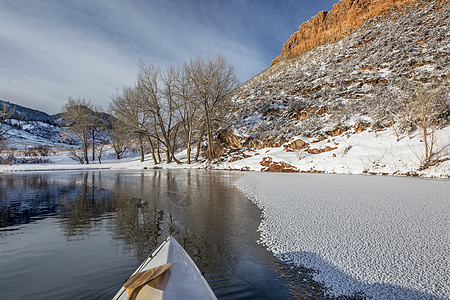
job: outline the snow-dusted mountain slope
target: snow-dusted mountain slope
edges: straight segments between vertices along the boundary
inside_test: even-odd
[[[56,125],[56,121],[57,115],[50,115],[44,112],[26,107],[6,101],[0,100],[0,107],[7,107],[5,108],[14,112],[13,118],[17,120],[30,121],[37,121],[46,123]]]
[[[69,148],[75,143],[69,143],[69,140],[63,138],[62,129],[58,126],[38,121],[18,121],[12,118],[11,122],[13,125],[10,130],[6,134],[6,140],[7,148],[16,149],[25,149],[40,146],[48,146],[54,149],[64,149]]]
[[[56,149],[71,147],[68,144],[73,144],[75,140],[71,139],[63,138],[61,127],[57,124],[57,115],[51,116],[44,112],[36,110],[5,101],[0,100],[0,108],[5,107],[9,111],[14,112],[11,119],[4,120],[4,128],[8,129],[5,135],[6,146],[9,148],[18,149],[24,149],[39,146],[49,146]]]
[[[448,93],[450,73],[450,1],[419,1],[413,4],[368,20],[359,28],[338,42],[325,44],[289,60],[282,60],[253,78],[240,87],[233,98],[235,109],[229,115],[229,124],[233,124],[233,134],[247,140],[242,143],[251,147],[265,146],[275,141],[284,142],[297,135],[326,135],[344,125],[356,125],[369,126],[390,123],[385,118],[377,119],[377,113],[385,108],[381,98],[387,98],[387,93],[394,94],[404,89],[405,84],[412,88],[416,87],[414,81],[429,87],[447,88],[440,118],[441,127],[449,124],[450,99]]]

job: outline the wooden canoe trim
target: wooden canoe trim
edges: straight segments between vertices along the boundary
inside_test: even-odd
[[[128,296],[127,300],[135,300],[140,290],[148,283],[157,278],[161,275],[165,273],[174,263],[169,263],[141,272],[137,273],[132,276],[127,280],[123,286],[126,291],[128,292]]]

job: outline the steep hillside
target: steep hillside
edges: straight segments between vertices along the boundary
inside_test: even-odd
[[[29,108],[16,104],[6,101],[0,100],[0,108],[5,107],[9,110],[15,111],[13,118],[17,120],[30,121],[35,121],[44,122],[52,125],[56,125],[56,117],[47,114],[47,113]]]
[[[4,138],[8,148],[13,148],[22,149],[39,146],[50,146],[55,149],[66,148],[77,143],[73,138],[62,138],[62,133],[63,131],[57,120],[58,115],[51,116],[44,112],[25,107],[20,105],[5,101],[0,100],[0,110],[4,107],[9,111],[13,111],[13,114],[11,118],[3,121],[5,128],[7,131]]]
[[[283,59],[241,86],[236,93],[233,100],[235,105],[233,113],[229,115],[229,124],[234,124],[232,132],[234,136],[227,135],[222,141],[234,146],[246,146],[259,148],[272,145],[278,146],[295,136],[319,137],[321,139],[339,134],[351,127],[358,132],[370,126],[375,129],[381,129],[394,123],[405,123],[404,135],[415,129],[411,121],[414,116],[401,117],[401,106],[407,106],[415,89],[434,90],[433,95],[436,99],[435,108],[439,113],[433,117],[440,127],[449,125],[450,100],[448,91],[450,80],[450,1],[431,0],[417,2],[367,20],[359,27],[337,42],[329,42],[289,59]],[[364,3],[378,3],[383,1],[372,0]],[[335,7],[348,2],[344,0],[335,5]],[[389,110],[397,113],[388,114]]]
[[[333,6],[333,8],[330,12],[324,11],[320,12],[309,21],[301,25],[298,32],[295,32],[283,46],[282,52],[280,56],[273,60],[272,65],[283,59],[288,59],[297,56],[310,49],[327,42],[334,42],[346,36],[359,27],[366,21],[373,17],[391,13],[393,11],[418,0],[373,0],[369,1],[361,0],[342,0]]]
[[[60,113],[53,115],[48,115],[47,113],[29,108],[9,102],[0,100],[0,110],[4,107],[9,111],[13,112],[12,117],[3,121],[4,125],[7,130],[5,135],[7,148],[24,149],[32,147],[45,145],[57,149],[64,149],[80,145],[76,138],[64,130],[65,126]],[[111,115],[101,112],[99,117],[108,122],[112,119]]]

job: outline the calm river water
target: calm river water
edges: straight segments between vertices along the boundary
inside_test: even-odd
[[[323,294],[321,286],[311,280],[312,271],[293,268],[280,262],[261,245],[257,244],[261,210],[231,185],[241,175],[237,173],[199,170],[146,170],[141,172],[135,171],[55,172],[0,174],[0,299],[111,299],[124,281],[167,235],[172,234],[190,255],[204,274],[217,296],[222,299],[276,299],[306,297],[321,298]]]

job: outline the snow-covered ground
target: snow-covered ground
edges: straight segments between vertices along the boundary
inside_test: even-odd
[[[262,149],[255,151],[244,152],[252,157],[232,162],[226,162],[219,164],[219,168],[243,169],[259,171],[263,168],[261,163],[263,157],[271,158],[274,162],[284,161],[300,171],[309,172],[318,172],[345,174],[379,174],[390,175],[415,174],[428,177],[441,177],[446,178],[450,177],[450,160],[444,161],[438,165],[422,171],[418,171],[424,152],[424,147],[418,130],[411,138],[403,136],[398,142],[391,127],[386,130],[374,132],[366,130],[360,133],[352,134],[344,133],[338,136],[314,143],[315,138],[297,137],[310,144],[309,149],[324,149],[328,147],[337,149],[312,155],[305,150],[299,150],[292,152],[287,152],[284,147]],[[440,160],[450,159],[450,126],[436,132],[436,150],[440,151]]]
[[[286,151],[285,147],[267,148],[254,150],[248,149],[241,149],[218,162],[212,164],[200,163],[178,165],[174,163],[169,164],[163,163],[157,166],[161,168],[209,168],[231,170],[261,171],[264,167],[260,164],[263,158],[268,158],[275,162],[283,162],[289,164],[294,171],[309,172],[317,172],[343,174],[372,174],[395,175],[416,175],[428,177],[450,178],[450,126],[436,132],[436,149],[440,151],[439,157],[443,162],[424,170],[419,171],[420,160],[424,152],[420,134],[417,130],[410,138],[405,136],[397,141],[392,128],[382,131],[375,132],[367,130],[360,133],[345,133],[316,143],[314,138],[297,137],[310,144],[309,149],[324,149],[328,146],[335,149],[317,154],[310,154],[306,149],[291,151]],[[155,167],[150,155],[147,155],[144,162],[140,162],[139,154],[130,155],[120,160],[116,160],[111,152],[103,156],[102,164],[95,163],[87,165],[79,164],[68,157],[68,151],[59,151],[54,155],[48,158],[53,162],[49,164],[8,165],[0,165],[0,171],[18,171],[76,169],[139,169]],[[182,162],[186,162],[186,151],[182,151],[177,154],[177,158]],[[62,146],[56,145],[59,150]]]
[[[8,132],[6,141],[8,148],[25,149],[38,146],[46,146],[54,150],[62,150],[74,148],[75,146],[68,145],[60,142],[59,134],[61,130],[57,127],[43,122],[35,121],[19,121],[12,119],[10,123],[20,126],[21,129],[12,127]],[[9,128],[9,125],[3,125]]]
[[[262,222],[259,227],[262,242],[278,257],[298,265],[316,270],[315,279],[323,283],[331,295],[353,295],[361,291],[374,299],[450,299],[450,241],[449,236],[450,184],[448,180],[419,179],[415,178],[304,174],[247,173],[234,184],[263,210]]]

